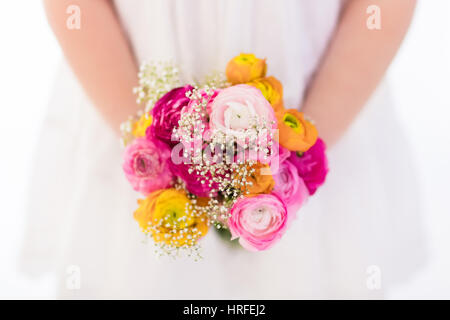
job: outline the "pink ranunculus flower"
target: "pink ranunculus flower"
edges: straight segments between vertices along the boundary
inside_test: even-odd
[[[307,151],[303,154],[299,154],[295,152],[292,152],[288,160],[297,168],[299,176],[303,179],[309,191],[309,195],[313,195],[316,191],[325,181],[328,171],[328,161],[326,155],[326,144],[319,138],[315,144]]]
[[[198,123],[195,124],[193,129],[202,134],[195,136],[190,132],[186,132],[182,129],[178,129],[177,133],[185,147],[190,150],[196,145],[203,144],[204,141],[210,139],[211,133],[207,116],[203,116]],[[209,115],[213,101],[220,91],[221,90],[216,89],[209,97],[204,90],[200,90],[200,93],[205,102],[207,100],[206,107],[206,114]],[[190,114],[194,112],[194,108],[203,102],[203,101],[196,99],[191,99],[181,112],[181,117],[185,114]],[[186,142],[186,137],[188,138]]]
[[[284,202],[288,210],[289,216],[289,222],[293,220],[296,216],[296,213],[305,202],[309,196],[308,190],[302,178],[298,174],[296,167],[288,160],[286,160],[280,164],[280,167],[277,173],[273,175],[275,181],[275,185],[273,192],[277,194]]]
[[[265,250],[273,246],[282,236],[286,230],[287,226],[288,214],[286,206],[280,198],[274,194],[260,194],[258,195],[239,199],[234,205],[231,210],[231,215],[228,221],[228,226],[232,235],[232,239],[239,238],[239,243],[246,249],[252,251],[260,251]]]
[[[281,164],[287,160],[291,154],[291,151],[285,148],[280,145],[276,145],[274,149],[276,152],[269,158],[269,162],[268,163],[271,169],[272,176],[278,173],[280,169]]]
[[[217,130],[233,136],[240,136],[243,130],[249,129],[254,125],[254,121],[267,123],[267,127],[275,130],[277,127],[277,121],[273,109],[268,101],[264,97],[259,89],[245,84],[241,84],[222,89],[212,103],[209,123],[212,130]]]
[[[190,100],[186,95],[186,93],[194,88],[188,84],[186,86],[173,89],[159,99],[151,111],[152,118],[153,118],[151,126],[147,130],[146,134],[148,139],[157,139],[165,143],[169,146],[172,146],[178,142],[172,140],[173,129],[178,126],[178,122],[180,119],[182,110],[189,104]]]
[[[127,178],[134,190],[146,195],[156,190],[170,187],[174,177],[169,169],[170,154],[170,150],[166,145],[159,141],[153,140],[149,140],[145,138],[137,138],[133,143],[126,148],[124,155],[123,169]]]
[[[279,145],[279,152],[278,154],[279,158],[279,162],[282,163],[289,158],[290,154],[290,150]]]
[[[212,103],[217,96],[221,90],[222,89],[217,89],[211,94],[210,94],[209,98],[207,94],[204,90],[200,90],[201,95],[204,100],[209,99],[208,103],[207,101],[206,107],[206,111],[209,115],[211,112]],[[190,100],[187,106],[182,111],[182,113],[188,112],[192,112],[192,109],[193,111],[195,105],[199,103],[200,101],[195,99],[191,99],[193,100]]]

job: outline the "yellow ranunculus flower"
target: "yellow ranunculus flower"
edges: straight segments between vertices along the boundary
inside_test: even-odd
[[[284,107],[283,102],[283,87],[280,81],[273,76],[269,76],[264,78],[256,79],[248,83],[247,84],[255,87],[259,89],[271,105],[276,113],[282,111]]]
[[[234,85],[239,84],[246,83],[259,78],[265,77],[267,67],[265,59],[261,59],[257,58],[254,54],[246,54],[242,53],[235,57],[228,62],[226,69],[226,75],[229,82]]]
[[[138,200],[138,205],[139,205],[138,209],[134,213],[134,218],[139,224],[143,232],[147,233],[152,219],[152,214],[154,210],[154,206],[157,198],[164,190],[158,190],[151,193],[146,199],[142,199]]]
[[[152,124],[152,116],[147,114],[148,113],[144,113],[140,118],[140,119],[133,124],[132,132],[133,136],[137,138],[141,137],[145,137],[146,133],[146,129]]]
[[[204,236],[208,230],[208,221],[205,215],[193,214],[192,205],[189,199],[183,191],[171,188],[156,191],[150,194],[147,199],[138,201],[140,207],[134,212],[134,217],[138,222],[144,233],[150,233],[155,242],[162,242],[170,246],[179,247],[186,245],[191,246],[195,245],[198,239]]]

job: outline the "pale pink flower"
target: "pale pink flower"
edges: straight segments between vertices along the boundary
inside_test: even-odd
[[[288,217],[287,208],[281,199],[276,194],[262,194],[251,197],[241,198],[235,203],[231,210],[231,216],[228,220],[228,226],[232,235],[232,239],[239,238],[239,243],[248,250],[253,251],[260,251],[268,249],[276,243],[282,236],[286,230]]]
[[[265,99],[260,90],[254,87],[244,84],[240,84],[221,90],[211,105],[210,122],[209,122],[211,130],[218,130],[230,135],[239,136],[244,130],[251,129],[255,122],[260,123],[266,123],[268,128],[277,129],[276,118],[273,109],[269,102]]]

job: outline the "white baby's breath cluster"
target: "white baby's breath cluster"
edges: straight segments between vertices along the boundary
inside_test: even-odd
[[[204,87],[219,88],[225,88],[231,86],[231,83],[229,83],[226,76],[224,72],[216,71],[211,72],[211,73],[206,75],[202,81],[196,81],[195,85],[200,88]]]
[[[149,224],[148,228],[144,231],[148,238],[163,237],[163,241],[154,242],[155,250],[155,254],[160,257],[165,256],[176,258],[183,256],[183,255],[194,258],[195,261],[201,259],[201,247],[197,241],[204,235],[197,227],[192,228],[186,227],[183,228],[177,227],[166,218],[160,221],[155,225]],[[194,204],[190,203],[188,208],[186,208],[186,212],[189,212],[189,216],[180,217],[176,223],[177,225],[186,223],[187,219],[191,219],[195,217],[203,221],[206,220],[205,215],[201,216],[201,212],[194,209]],[[161,228],[172,228],[170,232],[161,233]]]
[[[179,86],[181,82],[179,69],[173,61],[169,60],[156,60],[152,61],[146,61],[140,66],[140,70],[138,74],[139,80],[139,86],[134,88],[133,91],[137,96],[136,103],[143,106],[143,109],[138,110],[136,114],[129,117],[126,121],[121,124],[120,129],[122,134],[121,139],[122,145],[126,146],[134,139],[132,132],[134,123],[144,114],[148,114],[158,100],[165,94],[171,90]]]
[[[154,253],[157,258],[161,258],[166,257],[176,259],[183,257],[191,258],[195,261],[198,261],[204,258],[201,253],[202,249],[200,244],[196,243],[189,246],[185,245],[185,246],[178,247],[161,242],[156,242],[152,241],[152,237],[148,234],[146,235],[145,244],[149,240],[153,242],[154,249]]]
[[[145,112],[149,112],[157,101],[166,93],[175,88],[181,85],[179,68],[170,60],[154,61],[144,62],[141,66],[138,74],[139,80],[139,86],[134,89],[134,93],[137,94],[137,104],[144,104],[145,108]]]
[[[134,137],[132,133],[133,129],[134,122],[138,119],[137,115],[133,115],[135,116],[129,116],[129,118],[120,125],[121,136],[120,141],[123,147],[127,146],[130,142],[132,142],[134,138]]]
[[[273,124],[257,118],[253,119],[251,127],[237,132],[233,136],[219,130],[210,130],[208,135],[204,134],[208,120],[208,106],[216,90],[215,87],[206,86],[202,88],[196,87],[191,91],[187,92],[187,97],[191,99],[189,111],[182,113],[178,127],[174,129],[174,137],[178,138],[184,147],[183,152],[184,163],[189,165],[188,172],[200,177],[198,182],[207,185],[210,192],[208,201],[199,205],[194,201],[194,211],[208,216],[212,224],[219,228],[223,228],[230,215],[230,209],[238,199],[249,193],[249,189],[252,185],[251,177],[255,175],[255,170],[254,166],[261,155],[266,161],[270,153],[274,137]],[[243,152],[245,157],[236,159],[236,152]],[[250,153],[258,156],[253,158],[247,157]],[[209,149],[208,154],[204,149]],[[240,149],[236,150],[238,145]]]

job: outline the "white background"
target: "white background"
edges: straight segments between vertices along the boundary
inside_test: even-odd
[[[450,187],[450,76],[450,0],[421,0],[410,32],[400,52],[388,73],[396,103],[396,110],[413,144],[420,177],[420,186],[425,207],[423,219],[427,228],[430,257],[425,268],[416,274],[409,282],[392,289],[389,293],[388,298],[450,298]],[[0,104],[0,266],[0,298],[53,298],[53,277],[28,278],[18,272],[16,260],[24,227],[24,205],[30,172],[30,166],[40,124],[44,115],[58,63],[61,59],[61,52],[47,25],[40,0],[16,0],[0,2]]]

